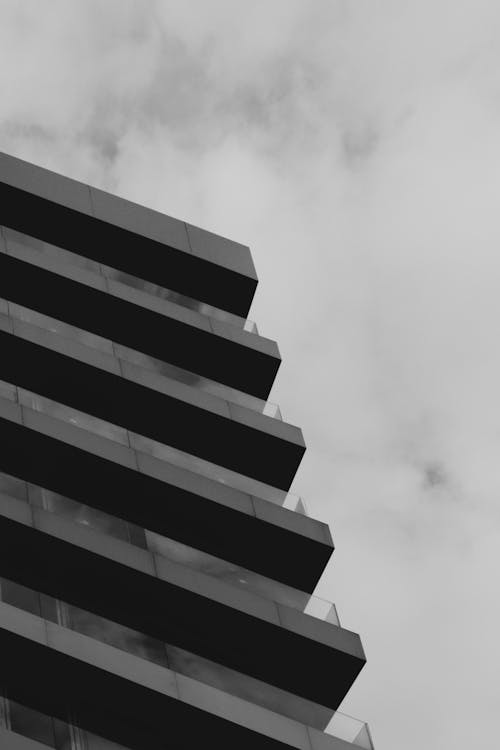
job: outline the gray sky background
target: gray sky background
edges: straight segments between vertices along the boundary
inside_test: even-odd
[[[377,750],[469,750],[483,742],[495,743],[498,722],[500,509],[500,5],[494,0],[251,0],[0,0],[0,149],[96,185],[250,245],[261,281],[252,312],[264,335],[278,340],[284,361],[273,394],[288,421],[302,425],[309,448],[293,488],[307,500],[311,513],[330,522],[338,549],[317,593],[336,602],[344,625],[361,633],[369,661],[342,708],[370,722]]]

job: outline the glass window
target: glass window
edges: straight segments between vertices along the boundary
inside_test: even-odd
[[[0,380],[0,397],[16,403],[18,399],[17,394],[17,390],[16,386],[6,382]]]
[[[4,695],[3,691],[0,688],[0,727],[7,729],[9,725],[8,722],[8,702]]]
[[[100,264],[95,261],[56,246],[12,229],[7,228],[3,229],[8,249],[15,250],[17,246],[22,249],[28,249],[39,253],[48,258],[77,266],[81,268],[95,272],[100,274]]]
[[[325,727],[332,715],[332,709],[325,707],[296,695],[210,660],[175,646],[166,645],[169,668],[179,673],[216,688],[231,696],[235,696],[301,722],[321,729]]]
[[[5,578],[0,578],[0,596],[2,601],[13,606],[36,615],[40,617],[40,598],[38,593],[29,588]]]
[[[122,625],[72,605],[60,603],[63,611],[63,620],[62,624],[78,632],[127,652],[161,665],[166,667],[166,650],[162,642]]]
[[[25,406],[81,428],[110,439],[123,445],[128,445],[128,437],[127,430],[123,428],[73,408],[64,404],[23,389],[19,389],[19,397],[20,403]]]
[[[26,501],[28,498],[27,483],[20,479],[5,473],[0,473],[0,492],[15,498]]]
[[[123,746],[102,737],[100,737],[89,732],[85,732],[87,743],[86,750],[127,750]]]
[[[63,721],[53,717],[55,740],[57,750],[87,750],[86,746],[80,732],[80,730]]]
[[[48,511],[64,517],[72,521],[89,527],[102,532],[110,536],[126,541],[130,541],[128,525],[124,520],[59,494],[46,489],[33,487],[33,491],[41,496],[41,506]]]
[[[56,748],[53,718],[34,710],[11,699],[8,702],[8,707],[9,729],[31,739],[35,740],[51,747]]]
[[[51,332],[81,343],[85,345],[108,353],[113,354],[113,347],[111,341],[102,337],[71,325],[16,304],[9,303],[9,310],[12,317],[39,327]]]
[[[140,366],[156,373],[176,380],[184,384],[194,386],[198,386],[203,379],[199,375],[167,363],[138,351],[119,344],[115,344],[115,350],[116,356],[124,360]]]

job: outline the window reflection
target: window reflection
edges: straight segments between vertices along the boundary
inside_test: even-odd
[[[0,397],[13,402],[17,402],[17,390],[15,386],[8,383],[4,381],[0,381]]]
[[[196,473],[245,493],[264,499],[276,504],[282,505],[287,498],[293,498],[294,496],[276,487],[266,484],[248,476],[244,475],[171,446],[133,432],[129,431],[129,438],[131,447],[139,451],[153,456],[182,468]]]
[[[173,365],[122,345],[114,343],[114,348],[116,356],[121,359],[144,368],[162,376],[170,378],[189,386],[200,387],[205,379],[196,374]],[[225,388],[221,384],[220,388]]]
[[[86,741],[86,745],[85,750],[126,750],[123,746],[104,738],[96,735],[86,731],[85,735]]]
[[[32,503],[47,510],[74,522],[81,524],[112,537],[131,543],[136,546],[145,547],[145,538],[144,531],[120,518],[57,493],[34,485],[30,485],[30,496]]]
[[[0,691],[0,727],[30,739],[57,750],[129,750],[122,745],[84,730],[68,721],[64,721],[41,712],[15,700]]]
[[[205,314],[210,314],[203,311],[204,306],[203,303],[179,293],[119,270],[104,265],[102,267],[103,275],[113,280],[161,299],[169,301],[191,310]]]
[[[193,387],[220,398],[243,406],[259,413],[282,420],[282,415],[277,405],[257,398],[238,390],[203,377],[197,374],[154,358],[150,356],[111,341],[66,323],[13,303],[8,303],[9,310],[12,317],[90,347],[113,355],[121,359],[163,376]]]
[[[10,605],[35,615],[41,616],[40,597],[39,593],[29,588],[5,578],[0,578],[0,596],[2,601]]]
[[[74,425],[78,427],[100,435],[123,445],[129,445],[128,435],[127,430],[123,428],[83,412],[61,403],[20,388],[18,389],[19,403],[30,408]]]
[[[166,667],[166,651],[163,643],[151,637],[95,614],[66,603],[60,603],[60,624],[87,636],[108,644],[139,657],[143,658]]]
[[[17,249],[28,249],[39,253],[49,259],[65,262],[83,269],[92,271],[96,273],[101,273],[100,264],[90,259],[46,242],[9,228],[4,228],[3,231],[6,242],[7,248],[14,251]]]
[[[0,473],[0,492],[15,498],[22,500],[27,501],[28,497],[28,490],[27,483],[22,480],[5,473]]]
[[[21,704],[13,700],[8,700],[8,726],[6,727],[12,731],[51,747],[56,748],[56,741],[53,718]]]
[[[9,310],[12,317],[22,321],[36,326],[48,331],[70,339],[95,349],[113,354],[113,347],[111,341],[102,337],[71,325],[59,320],[52,318],[25,307],[9,302]]]

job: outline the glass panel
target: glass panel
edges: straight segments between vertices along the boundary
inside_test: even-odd
[[[25,501],[27,501],[28,497],[27,483],[22,480],[7,474],[0,472],[0,492],[15,498]]]
[[[308,615],[335,625],[339,626],[339,620],[335,605],[328,601],[316,596],[311,596],[308,601],[303,611]]]
[[[40,616],[40,595],[32,589],[24,586],[18,583],[5,578],[0,578],[0,598],[5,603],[18,608],[35,615]]]
[[[228,323],[251,333],[258,334],[257,325],[252,321],[238,316],[180,293],[139,278],[120,270],[115,269],[106,265],[101,265],[103,275],[115,281],[161,299],[166,300],[183,307],[220,321]]]
[[[50,747],[56,748],[55,740],[53,718],[34,710],[11,699],[8,701],[9,721],[11,731],[16,732],[24,736],[42,743]]]
[[[113,347],[111,341],[89,332],[66,323],[42,314],[28,308],[9,302],[9,311],[11,316],[19,320],[26,322],[75,341],[98,350],[113,354]]]
[[[53,718],[55,739],[57,750],[87,750],[84,739],[80,736],[82,732],[66,722],[56,718]]]
[[[203,377],[187,370],[180,368],[119,344],[114,343],[114,348],[117,357],[174,380],[197,388],[212,395],[237,404],[274,418],[282,420],[281,411],[277,405],[257,398],[238,390]]]
[[[0,398],[3,398],[12,402],[17,402],[17,391],[16,386],[8,383],[4,381],[0,381]]]
[[[8,250],[16,251],[17,249],[34,251],[49,259],[69,264],[102,275],[153,296],[170,301],[178,305],[195,311],[206,316],[228,323],[252,333],[258,333],[255,323],[251,321],[169,289],[139,278],[123,271],[118,270],[88,258],[18,231],[3,227],[2,230]]]
[[[8,708],[8,702],[4,695],[2,690],[0,688],[0,727],[5,729],[9,729]]]
[[[328,601],[293,588],[232,563],[208,554],[146,529],[146,544],[148,549],[154,553],[178,563],[192,568],[230,584],[249,591],[281,604],[303,612],[308,615],[331,623],[339,627],[340,624],[335,605]]]
[[[177,672],[229,694],[256,704],[275,712],[316,728],[322,729],[327,725],[333,710],[292,694],[274,686],[175,646],[166,645],[169,668]]]
[[[52,491],[40,488],[42,500],[42,507],[47,510],[62,516],[74,522],[84,525],[113,537],[127,542],[131,541],[128,525],[126,521],[118,517],[113,516],[93,507],[83,504]]]
[[[0,726],[6,729],[58,750],[129,750],[125,746],[118,744],[75,726],[29,707],[10,698],[3,698],[0,694]]]
[[[161,665],[166,667],[166,656],[165,647],[162,642],[122,625],[72,605],[61,603],[61,624],[80,633],[113,646],[127,652]]]
[[[78,427],[95,433],[119,443],[128,446],[128,441],[127,430],[118,426],[60,403],[23,389],[18,389],[19,393],[19,401],[23,405],[53,417],[72,424]]]
[[[348,715],[336,712],[333,716],[326,729],[326,733],[350,743],[365,750],[374,750],[369,730],[367,724]]]
[[[98,350],[115,355],[116,357],[132,363],[181,383],[195,387],[210,394],[245,407],[270,417],[282,420],[282,416],[279,406],[273,403],[264,401],[245,393],[157,359],[78,328],[13,303],[8,303],[10,315],[15,318],[39,327]]]
[[[17,248],[26,249],[37,252],[46,257],[55,260],[64,262],[93,272],[100,273],[100,264],[97,262],[67,250],[58,247],[49,243],[8,228],[4,228],[3,232],[6,240],[7,248],[14,250]]]

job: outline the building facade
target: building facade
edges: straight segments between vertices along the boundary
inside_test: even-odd
[[[342,750],[373,747],[367,726],[338,712],[338,707],[366,661],[359,636],[341,627],[335,607],[312,594],[334,548],[327,525],[307,516],[302,502],[288,491],[305,449],[301,431],[283,420],[277,407],[266,401],[281,361],[276,343],[262,337],[247,317],[258,279],[247,247],[6,155],[0,155],[0,695],[0,747],[9,750],[120,750],[155,750],[175,748]]]

